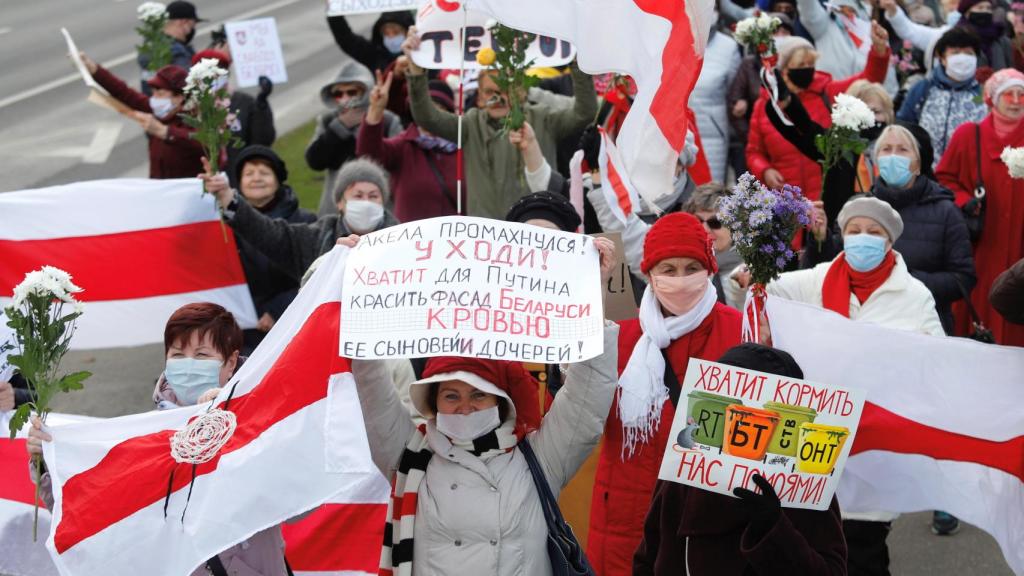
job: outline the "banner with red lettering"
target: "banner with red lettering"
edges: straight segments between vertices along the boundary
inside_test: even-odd
[[[350,358],[392,358],[458,356],[550,363],[573,363],[602,354],[602,290],[597,251],[589,236],[529,225],[468,217],[442,217],[400,225],[363,236],[349,256],[343,283],[342,316],[345,321],[340,340],[340,355]]]
[[[784,507],[820,510],[827,509],[837,488],[857,431],[865,399],[864,391],[797,379],[691,358],[681,390],[677,409],[659,478],[731,496],[734,488],[758,489],[751,478],[755,473],[762,474],[772,485]]]

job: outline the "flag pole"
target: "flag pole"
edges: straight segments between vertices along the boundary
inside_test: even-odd
[[[460,32],[460,47],[463,54],[460,59],[459,84],[457,110],[457,149],[456,153],[457,169],[456,194],[457,214],[463,215],[462,198],[462,193],[464,173],[463,160],[463,141],[464,92],[465,76],[465,34],[468,18],[468,10],[464,2],[462,5],[463,16],[463,20]]]

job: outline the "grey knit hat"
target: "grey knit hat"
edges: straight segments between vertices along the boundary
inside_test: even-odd
[[[865,217],[874,220],[885,229],[891,241],[895,243],[902,233],[904,225],[900,214],[886,202],[874,197],[860,197],[848,201],[841,210],[838,216],[838,222],[841,230],[845,229],[847,223],[854,217]]]
[[[337,204],[346,189],[353,184],[359,182],[373,183],[379,187],[383,195],[385,205],[390,201],[389,177],[386,171],[377,163],[366,158],[359,158],[348,161],[340,168],[335,181],[334,200]]]
[[[780,37],[775,40],[778,53],[778,60],[776,66],[777,70],[784,70],[791,59],[798,50],[805,49],[815,51],[814,45],[803,37],[796,36]]]

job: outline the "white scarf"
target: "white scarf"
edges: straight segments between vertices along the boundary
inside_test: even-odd
[[[711,312],[717,300],[717,293],[709,277],[706,290],[702,298],[694,308],[680,316],[665,317],[651,287],[646,287],[639,310],[639,321],[643,331],[619,380],[618,402],[619,416],[623,425],[623,441],[622,456],[623,460],[633,457],[638,444],[649,442],[658,428],[664,402],[670,397],[664,382],[666,363],[661,351],[673,341],[697,328]]]

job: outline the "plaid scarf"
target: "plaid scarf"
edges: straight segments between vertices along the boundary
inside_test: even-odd
[[[434,426],[433,420],[424,425],[418,426],[414,431],[402,455],[392,483],[392,494],[389,502],[379,569],[380,576],[411,576],[413,563],[414,531],[418,491],[433,453],[428,444],[426,426]],[[468,443],[453,442],[453,446],[463,449],[484,461],[513,450],[522,437],[515,432],[515,420],[509,418],[494,430]]]

